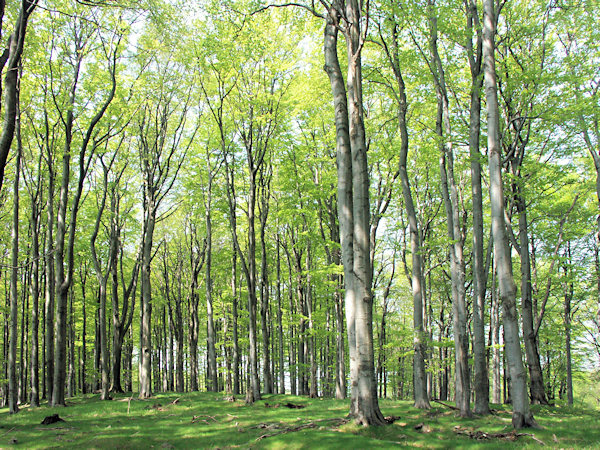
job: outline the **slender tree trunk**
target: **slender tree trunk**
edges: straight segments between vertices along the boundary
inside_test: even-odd
[[[408,128],[406,118],[408,107],[405,84],[400,67],[398,49],[397,24],[392,29],[392,47],[388,50],[388,57],[392,65],[398,88],[398,123],[401,139],[399,162],[399,172],[405,209],[408,218],[412,264],[411,285],[413,300],[413,323],[414,331],[413,346],[414,350],[413,359],[413,378],[414,406],[421,409],[429,409],[430,405],[427,392],[425,366],[425,358],[426,348],[423,324],[423,290],[422,281],[423,277],[422,264],[421,237],[407,170],[407,161],[409,146]]]
[[[277,280],[276,284],[277,294],[277,321],[278,341],[279,379],[279,394],[284,395],[285,393],[285,376],[284,353],[284,344],[282,312],[282,303],[281,280],[281,270],[280,247],[280,236],[278,231],[276,238],[276,274]]]
[[[237,255],[234,247],[232,257],[233,261],[232,266],[232,279],[231,281],[233,298],[232,311],[233,331],[232,329],[233,339],[233,395],[240,395],[240,354],[238,334],[238,314],[237,269]]]
[[[441,185],[446,214],[446,219],[449,239],[450,267],[450,273],[452,288],[453,323],[455,350],[455,399],[461,417],[467,417],[471,416],[470,405],[470,378],[468,360],[468,343],[466,329],[465,280],[465,265],[463,253],[463,238],[460,227],[460,217],[458,191],[454,177],[453,162],[454,156],[451,141],[451,133],[449,103],[446,86],[445,74],[438,51],[437,38],[437,18],[434,10],[435,6],[434,0],[429,0],[430,44],[433,63],[431,68],[434,79],[438,105],[436,121],[436,133],[439,137]]]
[[[485,86],[488,120],[488,152],[490,183],[490,200],[492,211],[492,228],[495,250],[495,255],[501,301],[503,306],[503,311],[505,339],[505,347],[511,378],[511,397],[513,401],[513,427],[517,429],[527,426],[536,426],[535,421],[529,407],[529,400],[527,391],[526,374],[523,367],[519,336],[518,314],[516,308],[516,287],[512,272],[512,264],[504,215],[504,196],[501,169],[502,162],[499,123],[499,117],[495,61],[495,46],[496,14],[493,0],[484,0],[483,48],[484,64]]]
[[[30,366],[31,392],[30,401],[32,407],[40,407],[39,390],[39,335],[38,331],[39,327],[39,281],[40,277],[39,272],[39,261],[40,257],[39,250],[39,240],[40,220],[39,201],[41,201],[41,183],[38,175],[37,191],[33,197],[31,203],[31,228],[32,250],[32,264],[31,283],[30,290],[32,302],[31,325],[31,362]],[[39,174],[41,172],[41,158],[38,167]]]
[[[10,288],[10,321],[8,367],[8,377],[9,381],[8,394],[9,413],[13,414],[19,412],[18,403],[17,364],[16,358],[17,358],[18,305],[19,301],[18,296],[18,278],[19,274],[18,267],[19,241],[19,188],[22,154],[21,145],[18,145],[13,190],[13,217],[11,238],[11,265]]]
[[[54,258],[54,176],[53,159],[48,148],[48,154],[46,159],[48,172],[48,191],[46,203],[46,209],[47,213],[45,253],[44,257],[45,269],[45,288],[44,311],[44,341],[45,345],[44,360],[44,379],[45,387],[43,395],[51,404],[52,398],[54,363],[54,314],[55,278],[54,269],[55,265]]]
[[[206,260],[205,264],[206,276],[205,284],[206,288],[207,316],[207,330],[208,364],[208,391],[216,392],[218,390],[217,373],[217,364],[215,344],[215,328],[213,315],[212,282],[212,229],[211,208],[212,192],[211,194],[212,184],[212,173],[210,167],[210,163],[208,163],[209,178],[208,183],[206,206]]]
[[[143,238],[143,246],[141,266],[141,288],[140,311],[141,315],[140,328],[140,348],[139,371],[139,398],[148,398],[152,396],[151,372],[151,314],[152,310],[151,303],[151,288],[150,265],[152,257],[152,244],[155,221],[154,212],[151,205],[150,209],[145,212],[146,220]],[[148,202],[151,200],[147,197],[145,201]]]
[[[572,406],[574,401],[573,394],[572,360],[571,351],[571,342],[572,302],[574,294],[574,286],[572,276],[569,272],[568,265],[565,265],[564,270],[566,278],[564,300],[565,300],[564,309],[565,342],[566,374],[566,388],[568,405]],[[571,253],[570,242],[567,243],[567,256],[568,260],[567,264],[571,264]]]
[[[473,362],[475,398],[474,413],[480,415],[486,415],[490,413],[489,404],[489,381],[485,346],[486,348],[484,327],[485,323],[485,301],[487,276],[485,270],[484,250],[483,211],[481,172],[480,132],[481,126],[481,90],[483,83],[483,75],[481,70],[482,58],[482,37],[480,29],[479,15],[476,3],[471,0],[467,0],[465,4],[467,9],[467,31],[475,35],[476,45],[473,49],[473,35],[467,37],[467,47],[471,76],[471,81],[469,129],[469,141],[471,176],[471,187],[473,207],[473,286],[474,297],[473,302]]]

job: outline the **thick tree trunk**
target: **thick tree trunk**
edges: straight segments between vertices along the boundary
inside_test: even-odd
[[[334,101],[336,133],[336,153],[338,184],[338,208],[342,262],[344,270],[344,297],[350,366],[351,380],[356,380],[357,372],[355,316],[355,304],[353,284],[354,280],[353,267],[353,223],[352,172],[351,150],[349,136],[349,121],[346,90],[337,54],[337,41],[338,33],[337,24],[339,20],[338,13],[335,9],[331,8],[325,29],[324,43],[325,63],[325,70],[330,80]],[[356,411],[356,386],[353,381],[351,385],[351,397],[350,414],[354,415]]]
[[[370,257],[370,218],[368,170],[363,112],[362,94],[360,9],[357,0],[348,0],[343,16],[346,21],[345,35],[348,55],[347,82],[347,94],[340,85],[342,78],[336,52],[337,30],[334,22],[342,16],[342,12],[331,8],[326,28],[325,49],[326,70],[330,78],[336,113],[336,129],[338,141],[338,182],[340,210],[340,224],[342,228],[342,255],[346,274],[352,272],[352,277],[345,290],[352,293],[348,297],[347,311],[348,333],[351,359],[354,355],[354,362],[351,366],[352,394],[350,412],[358,424],[372,425],[385,423],[378,404],[374,363],[372,320],[372,271]],[[347,105],[347,128],[341,118]],[[347,238],[351,232],[352,254],[348,255],[349,245]],[[348,211],[343,210],[348,207],[349,192],[351,192],[352,208]]]
[[[495,251],[495,256],[500,294],[504,315],[505,347],[511,378],[511,397],[513,401],[513,426],[518,429],[527,426],[536,426],[535,421],[529,407],[529,400],[527,391],[526,374],[523,367],[519,336],[518,316],[516,308],[516,287],[512,272],[512,264],[504,215],[504,196],[501,172],[502,167],[496,75],[495,62],[495,44],[496,16],[493,0],[484,0],[483,48],[484,64],[485,86],[488,120],[488,152],[490,183],[490,200],[492,211],[492,229]]]

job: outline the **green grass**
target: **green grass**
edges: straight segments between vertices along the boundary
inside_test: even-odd
[[[499,439],[480,441],[455,433],[454,426],[473,431],[480,430],[489,433],[505,433],[511,431],[511,417],[509,408],[497,405],[495,414],[484,418],[458,419],[452,410],[437,404],[428,412],[413,409],[409,402],[386,400],[380,402],[384,415],[399,417],[393,425],[365,428],[343,421],[348,409],[348,402],[279,395],[266,396],[253,406],[246,406],[241,398],[234,402],[224,401],[223,394],[203,393],[176,394],[169,392],[144,401],[122,395],[109,402],[101,402],[97,395],[69,399],[67,408],[23,408],[17,415],[9,415],[7,409],[0,409],[0,447],[47,448],[279,448],[301,449],[318,448],[363,449],[401,447],[445,448],[509,448],[538,447],[542,445],[528,435],[520,436],[514,441]],[[600,448],[600,411],[558,407],[534,407],[535,416],[542,429],[521,431],[533,435],[548,446],[559,448]],[[44,417],[56,413],[66,421],[50,425],[40,425]],[[304,409],[290,409],[282,405],[288,402],[305,405]],[[417,424],[425,424],[420,431],[414,429]],[[280,407],[265,407],[265,403],[276,405]]]

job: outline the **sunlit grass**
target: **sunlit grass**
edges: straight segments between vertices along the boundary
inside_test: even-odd
[[[266,396],[254,405],[246,407],[241,396],[236,402],[227,402],[221,393],[158,394],[147,401],[118,394],[113,401],[101,402],[97,395],[67,399],[67,408],[30,408],[24,405],[18,415],[9,415],[7,409],[0,409],[0,448],[15,446],[26,448],[285,448],[293,449],[332,448],[342,449],[407,447],[428,448],[520,448],[541,446],[530,435],[518,436],[515,441],[500,439],[479,441],[454,433],[455,426],[474,431],[479,430],[489,433],[508,433],[511,429],[510,409],[502,405],[494,405],[495,415],[471,419],[458,419],[449,408],[437,404],[429,411],[415,410],[410,402],[381,400],[383,415],[400,417],[390,426],[365,428],[343,422],[348,410],[348,401],[276,395]],[[534,407],[535,416],[542,429],[521,431],[533,435],[548,446],[559,448],[600,448],[600,412],[588,409],[557,407]],[[40,424],[44,417],[57,413],[66,421],[46,426]],[[306,407],[301,409],[290,409],[282,405],[289,402]],[[414,428],[423,423],[420,431]]]

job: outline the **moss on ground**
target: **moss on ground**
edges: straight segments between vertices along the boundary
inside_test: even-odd
[[[227,401],[222,394],[209,393],[159,394],[149,400],[141,400],[124,395],[117,395],[113,401],[101,402],[97,395],[67,399],[67,408],[30,408],[25,405],[17,415],[9,415],[7,409],[0,409],[0,447],[45,448],[285,448],[293,449],[326,448],[334,449],[411,447],[432,448],[508,448],[539,447],[542,441],[546,446],[560,448],[600,448],[600,411],[561,407],[534,407],[535,417],[542,429],[522,430],[514,440],[497,438],[478,440],[467,436],[478,431],[490,434],[509,433],[511,429],[510,409],[496,404],[494,415],[469,419],[456,418],[452,409],[436,404],[429,412],[413,409],[410,402],[381,400],[383,415],[399,417],[392,425],[364,428],[344,420],[348,409],[348,402],[328,399],[311,399],[285,395],[268,395],[252,406],[246,406],[242,397],[233,402]],[[44,417],[58,413],[65,421],[50,425],[40,425]],[[293,409],[283,406],[288,402],[305,408]],[[456,426],[465,434],[457,434]]]

